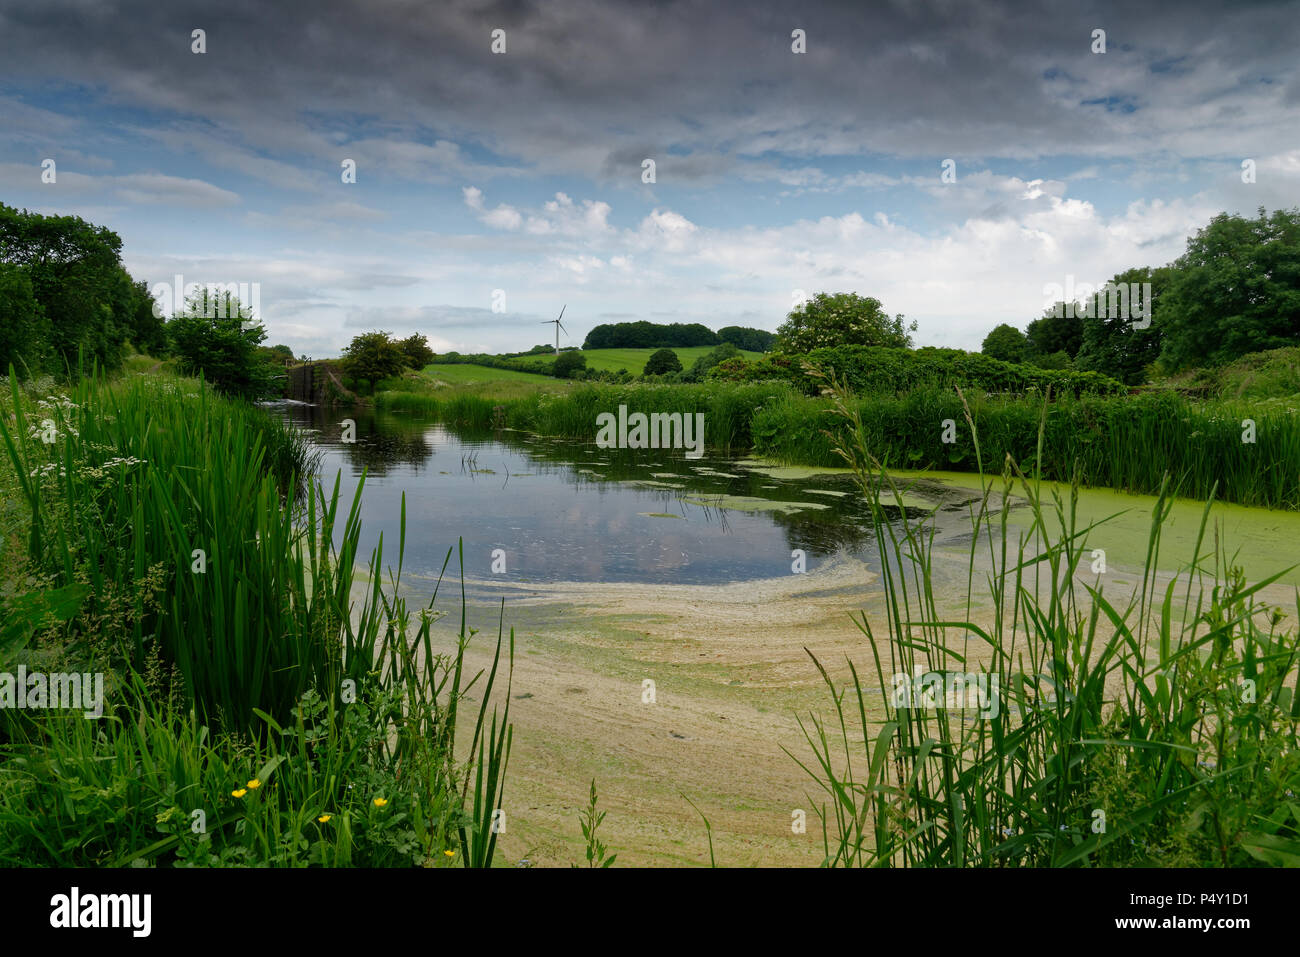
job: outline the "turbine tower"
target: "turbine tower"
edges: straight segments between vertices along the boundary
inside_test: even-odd
[[[560,313],[556,320],[551,320],[543,321],[542,324],[555,324],[556,328],[556,344],[555,349],[557,357],[560,351],[559,346],[559,337],[560,331],[563,327],[561,321],[562,316],[565,308],[568,308],[566,303],[562,308]],[[567,335],[567,328],[564,330]]]

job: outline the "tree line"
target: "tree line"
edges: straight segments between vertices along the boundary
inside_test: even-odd
[[[1109,292],[1088,309],[1086,303],[1057,302],[1022,330],[1006,322],[997,326],[984,338],[982,353],[1004,361],[1031,364],[1050,369],[1073,369],[1103,373],[1130,385],[1142,384],[1152,372],[1171,374],[1192,368],[1219,367],[1250,353],[1300,344],[1300,208],[1268,213],[1261,207],[1253,220],[1223,212],[1188,240],[1185,254],[1165,266],[1131,268],[1112,277],[1110,284],[1127,287],[1151,285],[1147,317],[1111,313]]]
[[[680,323],[658,324],[643,320],[639,321],[597,325],[587,335],[582,346],[584,350],[619,348],[686,348],[698,346],[717,346],[728,342],[743,351],[766,352],[771,348],[776,334],[760,329],[737,326],[723,327],[716,332],[699,323]]]
[[[59,373],[76,368],[81,357],[111,371],[120,367],[128,343],[143,352],[160,351],[165,341],[164,322],[154,315],[154,303],[144,282],[134,280],[120,262],[121,237],[105,227],[95,226],[75,216],[44,216],[0,204],[0,375],[13,364],[21,374]]]

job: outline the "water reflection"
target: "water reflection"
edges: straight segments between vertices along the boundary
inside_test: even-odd
[[[586,581],[708,584],[790,575],[794,549],[805,551],[808,572],[841,550],[869,562],[874,560],[869,514],[861,498],[843,478],[827,476],[784,482],[743,466],[735,458],[708,456],[687,460],[679,451],[598,449],[595,445],[507,431],[457,430],[408,414],[291,406],[283,414],[308,433],[321,451],[320,472],[331,481],[340,469],[343,494],[350,495],[361,473],[368,472],[362,510],[364,545],[369,550],[383,533],[388,556],[394,559],[402,492],[407,497],[407,568],[417,573],[438,574],[449,546],[464,538],[467,575],[513,582]],[[343,419],[355,421],[355,442],[343,442]],[[493,552],[504,552],[505,573],[493,574]]]

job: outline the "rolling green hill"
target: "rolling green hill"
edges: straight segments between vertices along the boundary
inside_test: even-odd
[[[498,368],[466,364],[439,364],[435,363],[427,366],[422,370],[424,374],[450,385],[473,383],[502,381],[515,382],[529,382],[541,385],[554,385],[556,380],[549,376]]]
[[[424,369],[425,373],[451,385],[493,381],[546,381],[549,377],[506,369],[466,364],[446,364],[434,363]],[[584,350],[588,369],[615,372],[623,368],[633,375],[640,375],[648,359],[658,349],[646,348],[617,348],[613,349]],[[715,347],[709,346],[673,348],[684,368],[688,370],[698,358],[705,355]],[[753,361],[761,357],[761,353],[742,350],[741,354],[746,360]]]
[[[647,360],[657,350],[650,348],[615,348],[584,351],[589,369],[605,370],[615,372],[623,368],[635,375],[641,374]],[[689,369],[695,360],[711,351],[715,347],[707,346],[683,347],[673,349],[685,369]],[[752,361],[760,357],[761,353],[742,351],[741,355],[747,360]]]

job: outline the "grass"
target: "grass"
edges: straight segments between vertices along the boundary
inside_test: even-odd
[[[422,371],[426,375],[453,386],[466,384],[505,383],[530,383],[540,387],[553,386],[562,381],[549,376],[520,372],[513,370],[466,364],[439,364],[435,363],[425,367]]]
[[[1216,398],[1227,400],[1267,400],[1271,399],[1294,400],[1300,396],[1300,346],[1270,350],[1250,354],[1218,369],[1200,370],[1173,383],[1198,388]]]
[[[821,811],[826,866],[1300,866],[1300,698],[1295,694],[1300,635],[1286,612],[1261,601],[1259,592],[1275,579],[1249,583],[1203,516],[1197,543],[1180,576],[1160,579],[1160,541],[1170,502],[1166,480],[1152,517],[1144,574],[1130,594],[1108,594],[1100,575],[1089,582],[1076,572],[1088,562],[1090,538],[1104,538],[1104,525],[1080,527],[1075,518],[1075,491],[1048,502],[1038,492],[1038,476],[1009,459],[973,511],[965,608],[943,608],[935,597],[931,517],[910,515],[900,526],[880,506],[905,494],[871,453],[871,430],[842,391],[831,401],[848,430],[837,448],[873,505],[888,631],[879,635],[864,614],[859,621],[879,676],[876,688],[866,688],[853,667],[851,683],[839,688],[814,657],[832,695],[835,718],[802,723],[811,758],[795,756],[824,795]],[[914,675],[932,687],[957,675],[993,690],[950,701],[911,697]],[[1029,534],[1016,537],[1003,504],[1014,486],[1030,501],[1036,520]],[[975,613],[976,597],[994,609],[981,620]],[[1046,440],[1046,406],[1037,433],[1040,448]]]
[[[475,428],[507,427],[550,435],[595,439],[597,415],[607,412],[617,415],[619,405],[627,405],[630,412],[704,412],[707,444],[715,448],[745,449],[751,444],[750,424],[758,407],[794,393],[782,383],[685,385],[636,383],[627,385],[576,383],[567,389],[548,392],[529,390],[508,398],[493,389],[489,395],[478,389],[437,390],[430,392],[381,392],[374,398],[377,409],[414,412],[433,416],[451,425]]]
[[[106,715],[95,722],[63,711],[0,711],[0,863],[44,866],[153,865],[489,865],[496,847],[491,815],[499,805],[510,747],[509,711],[487,714],[507,640],[499,626],[495,661],[486,676],[465,673],[464,652],[471,635],[463,607],[456,650],[436,654],[432,641],[436,599],[414,611],[399,596],[406,527],[403,501],[396,571],[384,566],[383,540],[370,556],[366,585],[357,576],[361,486],[349,504],[333,489],[305,480],[310,463],[302,438],[259,409],[217,397],[199,382],[161,375],[108,380],[90,375],[65,393],[21,390],[15,381],[0,404],[1,484],[22,505],[6,513],[0,669],[105,673]],[[455,749],[460,703],[471,687],[479,702],[470,754],[460,761]]]
[[[965,421],[967,407],[952,391],[927,387],[903,395],[847,399],[862,425],[865,448],[889,468],[997,473],[1007,457],[1031,469],[1039,462],[1044,479],[1158,495],[1169,472],[1173,494],[1203,501],[1211,496],[1245,505],[1292,509],[1300,508],[1300,403],[1194,402],[1171,392],[1115,397],[1061,398],[1045,406],[1031,399],[969,398],[973,429]],[[751,427],[756,452],[786,464],[842,465],[837,446],[847,439],[847,425],[831,400],[786,396],[756,411]],[[975,439],[976,432],[985,453],[981,464]],[[1243,423],[1254,423],[1250,435]]]
[[[1168,471],[1174,495],[1203,501],[1210,496],[1247,506],[1300,509],[1300,403],[1192,401],[1170,390],[1133,396],[1060,398],[1046,405],[1042,447],[1036,442],[1042,405],[1037,399],[973,396],[967,402],[992,475],[1008,457],[1032,469],[1039,462],[1045,479],[1157,495]],[[544,391],[522,383],[469,383],[453,389],[380,392],[374,400],[378,408],[432,415],[454,425],[478,428],[502,427],[588,440],[595,438],[597,414],[628,405],[630,411],[705,412],[708,445],[714,449],[751,450],[785,465],[835,466],[843,463],[835,447],[844,440],[846,425],[830,399],[805,397],[784,383],[629,384],[549,382],[552,387]],[[926,386],[899,396],[872,396],[849,399],[864,428],[864,440],[872,455],[889,468],[983,472],[962,400],[951,390]]]
[[[615,372],[621,369],[625,369],[634,375],[640,375],[649,358],[657,349],[618,348],[610,349],[584,350],[588,369]],[[689,370],[695,361],[713,350],[712,346],[673,348],[684,369]],[[739,354],[748,361],[754,361],[761,357],[762,353],[743,351]]]

